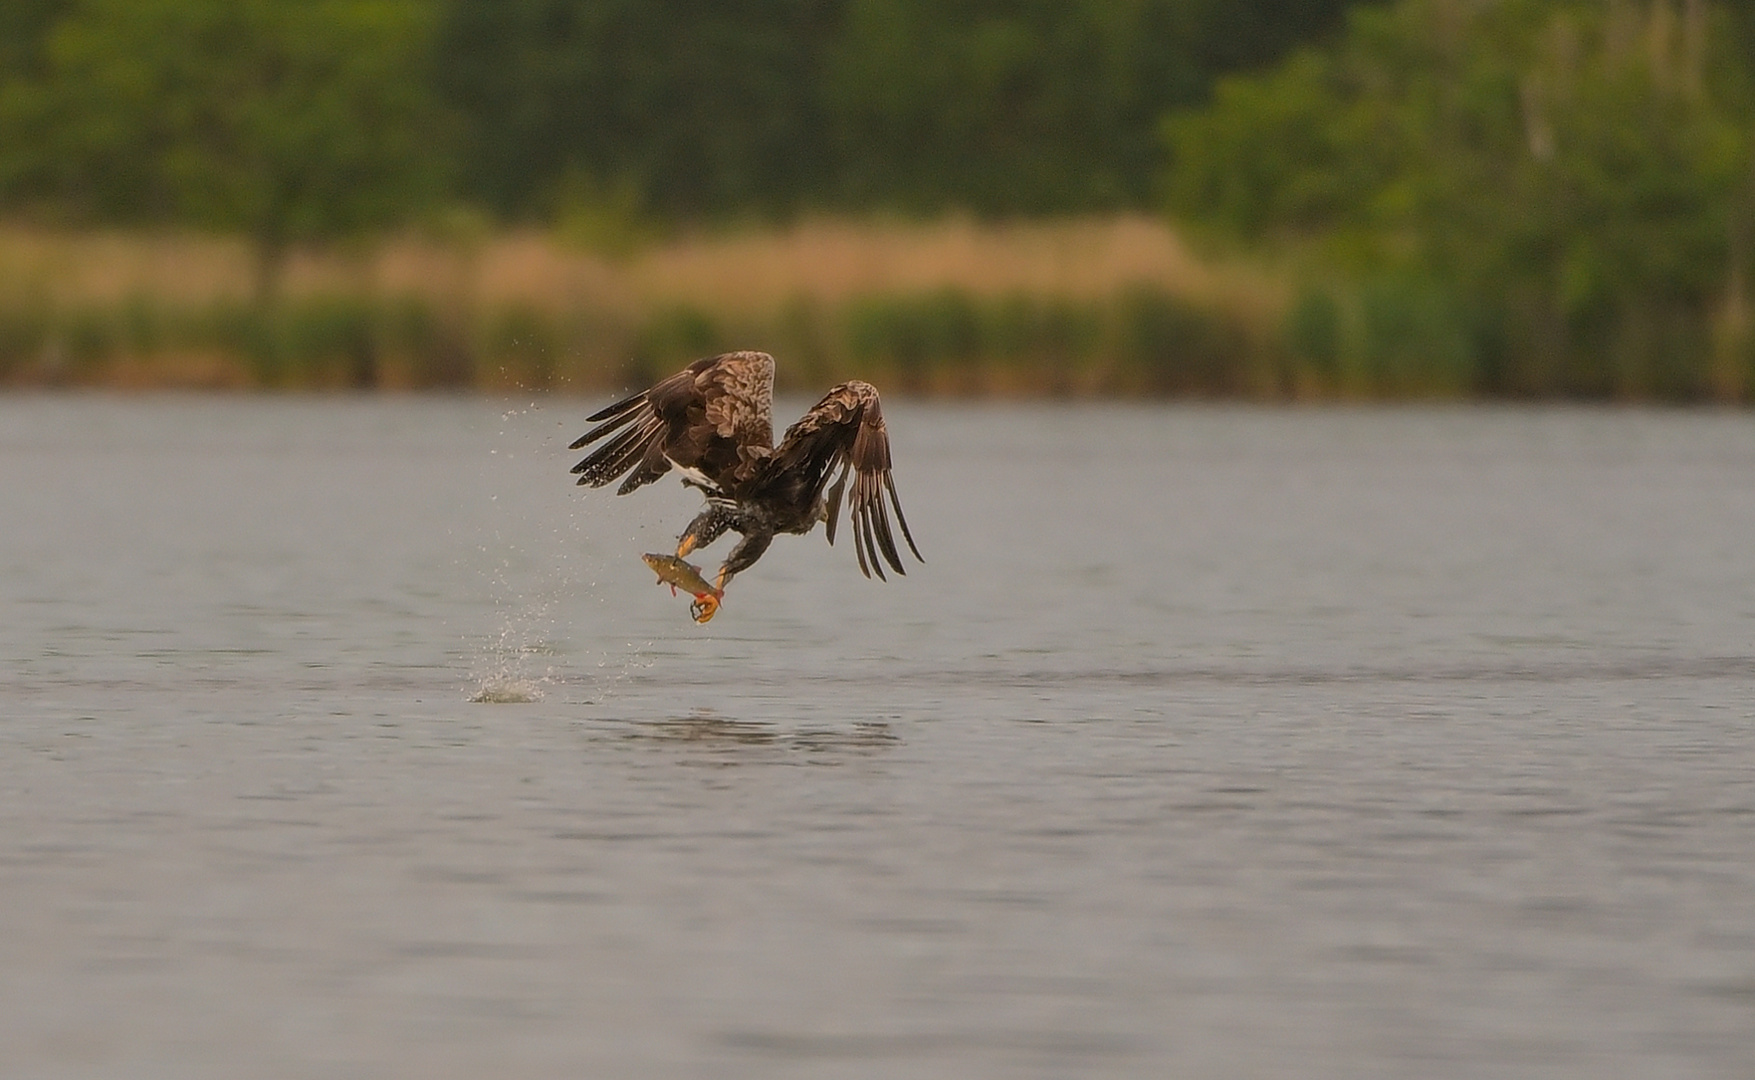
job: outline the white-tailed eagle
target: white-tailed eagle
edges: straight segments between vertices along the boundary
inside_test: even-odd
[[[570,446],[571,450],[607,440],[573,468],[580,485],[602,487],[626,475],[616,494],[629,493],[675,469],[706,494],[707,504],[678,538],[678,559],[732,531],[743,536],[718,570],[717,591],[759,559],[778,533],[804,534],[823,521],[831,545],[849,474],[854,484],[846,497],[860,571],[884,579],[884,563],[899,574],[906,573],[890,526],[890,508],[912,554],[921,559],[904,518],[891,474],[891,455],[877,389],[864,381],[848,381],[833,388],[774,444],[772,422],[773,357],[763,352],[739,351],[702,359],[646,390],[607,407],[587,419],[595,426]],[[696,620],[706,622],[718,610],[717,594],[698,596]]]

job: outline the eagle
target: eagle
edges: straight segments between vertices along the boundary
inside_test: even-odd
[[[603,443],[571,469],[580,485],[602,487],[625,476],[615,494],[626,495],[676,469],[686,484],[704,492],[706,504],[680,535],[675,553],[679,559],[732,531],[742,536],[719,568],[715,592],[698,597],[695,618],[704,624],[717,612],[720,594],[735,575],[753,566],[779,534],[807,534],[821,521],[832,546],[844,492],[861,574],[885,579],[884,564],[900,575],[906,572],[891,527],[890,510],[911,553],[923,562],[906,522],[891,473],[891,454],[878,391],[870,383],[854,380],[833,387],[774,443],[772,422],[773,356],[759,351],[735,351],[699,360],[650,388],[603,408],[586,420],[594,426],[569,446],[574,450]]]

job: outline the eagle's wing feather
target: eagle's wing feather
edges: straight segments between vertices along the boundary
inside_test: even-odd
[[[914,558],[923,560],[907,526],[891,473],[891,455],[878,392],[871,384],[854,380],[835,387],[785,433],[769,464],[770,483],[801,476],[818,492],[828,485],[825,497],[826,536],[833,545],[843,492],[847,495],[848,514],[856,554],[862,573],[884,578],[884,562],[898,574],[906,574],[891,528],[890,510]],[[850,477],[853,488],[845,490]]]
[[[577,450],[601,439],[609,439],[573,468],[580,485],[603,486],[629,473],[617,494],[625,494],[666,474],[674,463],[699,472],[722,488],[737,480],[771,450],[772,439],[771,412],[773,357],[761,352],[734,352],[700,360],[644,391],[625,398],[589,417],[588,422],[597,425],[569,446]]]

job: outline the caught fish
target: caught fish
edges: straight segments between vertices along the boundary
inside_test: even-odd
[[[674,595],[679,588],[694,595],[712,594],[718,592],[701,575],[700,568],[675,555],[653,554],[643,554],[642,559],[657,575],[659,584],[670,584]]]
[[[696,598],[689,609],[696,622],[704,623],[713,617],[723,596],[723,591],[710,585],[701,574],[700,567],[689,563],[677,555],[645,554],[641,558],[657,575],[659,584],[668,584],[674,596],[679,588]]]

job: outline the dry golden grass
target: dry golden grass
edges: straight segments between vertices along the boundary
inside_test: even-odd
[[[502,307],[513,303],[549,311],[588,309],[630,313],[682,303],[725,318],[765,314],[802,298],[833,306],[862,295],[912,293],[952,287],[980,297],[1015,293],[1071,299],[1098,299],[1141,284],[1248,317],[1270,317],[1284,305],[1284,285],[1257,268],[1217,264],[1195,257],[1166,224],[1146,216],[992,224],[958,220],[919,224],[814,220],[779,231],[710,234],[683,238],[615,260],[568,248],[544,232],[513,232],[465,244],[404,235],[362,250],[298,253],[286,268],[286,295],[343,294],[420,297],[448,306]],[[0,301],[98,307],[134,301],[184,306],[249,298],[253,266],[248,246],[239,239],[182,233],[61,233],[15,226],[0,229]]]
[[[57,232],[21,227],[0,228],[0,299],[66,306],[108,306],[136,298],[181,305],[248,296],[252,263],[248,247],[242,241],[182,233]]]
[[[980,297],[1016,293],[1093,300],[1142,284],[1202,302],[1239,309],[1276,308],[1280,290],[1260,273],[1212,265],[1195,258],[1167,225],[1154,219],[1134,216],[1047,223],[982,224],[961,219],[927,224],[867,224],[830,220],[808,222],[783,232],[701,238],[654,249],[629,265],[626,277],[637,296],[654,300],[687,301],[722,309],[763,310],[800,296],[832,304],[875,293],[910,293],[952,287]]]
[[[782,356],[781,385],[793,392],[856,376],[917,394],[1024,396],[1193,396],[1261,399],[1464,397],[1498,385],[1480,356],[1458,363],[1456,348],[1424,356],[1420,342],[1462,342],[1472,333],[1414,298],[1373,324],[1353,287],[1284,268],[1201,257],[1159,219],[1122,216],[1045,222],[808,220],[789,227],[683,236],[617,257],[593,254],[536,230],[488,235],[455,221],[450,240],[409,233],[367,245],[297,252],[286,267],[279,304],[254,303],[255,262],[240,238],[165,232],[58,232],[0,223],[0,385],[302,389],[338,388],[617,391],[651,381],[704,354],[726,348],[761,347]],[[1553,393],[1745,401],[1755,383],[1755,348],[1746,311],[1728,308],[1703,368],[1621,365]]]
[[[785,356],[787,377],[812,382],[882,374],[909,392],[944,394],[1274,393],[1279,377],[1256,377],[1274,364],[1287,286],[1262,268],[1198,258],[1165,223],[1142,215],[1047,222],[982,223],[958,218],[931,223],[812,220],[777,230],[688,235],[614,258],[578,249],[545,232],[395,236],[367,245],[295,252],[279,280],[279,304],[255,304],[256,263],[242,238],[167,232],[60,232],[0,224],[0,384],[287,388],[553,387],[580,391],[630,385],[718,348],[763,346]]]

